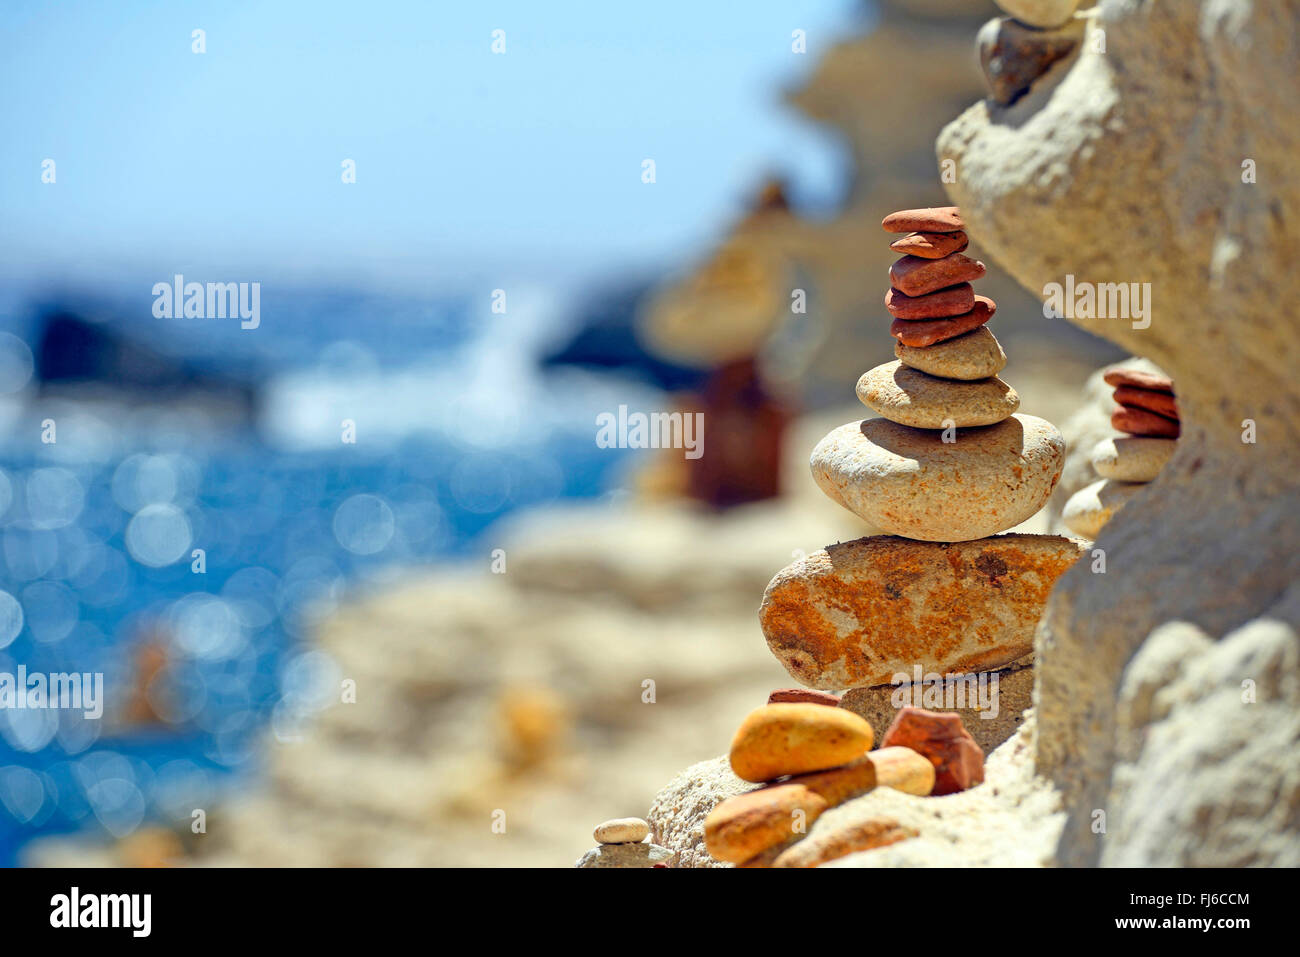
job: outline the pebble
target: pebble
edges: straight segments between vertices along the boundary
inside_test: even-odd
[[[1079,490],[1065,504],[1062,514],[1062,521],[1072,531],[1086,538],[1095,540],[1104,527],[1138,491],[1144,487],[1144,483],[1119,482],[1109,479],[1103,479]]]
[[[976,45],[983,74],[991,96],[998,104],[1009,105],[1030,88],[1035,80],[1044,74],[1058,61],[1072,53],[1078,46],[1084,34],[1083,20],[1069,22],[1059,29],[1047,30],[1028,27],[1012,18],[994,18],[985,24],[977,34]]]
[[[1173,394],[1174,381],[1167,376],[1135,369],[1119,367],[1107,370],[1103,376],[1103,380],[1106,384],[1117,387],[1126,386]]]
[[[1058,27],[1070,20],[1081,0],[995,0],[998,7],[1028,26],[1040,28]]]
[[[803,785],[787,783],[758,789],[729,798],[718,805],[706,816],[703,829],[706,849],[713,859],[735,863],[743,863],[772,848],[796,839],[805,832],[829,805],[823,798]]]
[[[925,757],[933,764],[936,776],[932,794],[937,796],[963,791],[984,781],[984,754],[955,713],[937,712],[911,707],[901,709],[882,740],[882,746],[900,746],[912,749]]]
[[[950,317],[968,312],[974,307],[977,298],[970,283],[963,283],[922,296],[909,296],[899,290],[892,288],[886,293],[884,301],[887,309],[895,318],[913,320]]]
[[[895,233],[922,232],[953,232],[965,229],[965,224],[956,206],[902,210],[891,213],[882,219],[882,226],[886,231]]]
[[[914,369],[897,360],[876,367],[863,374],[857,383],[856,392],[862,403],[885,418],[902,425],[923,429],[967,428],[993,425],[1006,419],[1018,409],[1020,400],[1016,391],[1000,378],[991,377],[975,381],[958,381],[936,377]]]
[[[1176,400],[1172,394],[1127,386],[1119,386],[1114,389],[1113,396],[1115,402],[1122,406],[1147,410],[1173,420],[1178,420],[1180,416]]]
[[[999,342],[986,324],[972,331],[927,347],[912,347],[896,340],[894,350],[896,357],[908,366],[931,375],[949,379],[966,381],[982,379],[995,375],[1005,367],[1007,358]]]
[[[904,256],[891,265],[889,272],[892,287],[911,297],[920,297],[957,284],[971,282],[985,276],[986,268],[982,261],[957,253],[938,259],[931,259],[908,255]]]
[[[941,433],[913,429],[881,418],[848,423],[832,431],[813,449],[810,465],[815,482],[833,500],[886,533],[927,541],[954,542],[982,538],[1010,528],[1030,518],[1045,504],[1063,469],[1065,444],[1057,428],[1042,418],[1018,413],[995,425],[958,431],[955,442],[943,442]]]
[[[1018,661],[1032,651],[1036,626],[1054,582],[1085,552],[1082,544],[1064,536],[1009,534],[955,544],[920,542],[888,536],[871,536],[827,547],[785,567],[767,585],[759,610],[759,623],[770,650],[796,681],[818,688],[873,688],[891,683],[899,673],[911,680],[917,664],[927,673],[956,674],[990,671]]]
[[[635,844],[604,844],[587,851],[577,862],[575,866],[579,868],[652,868],[666,865],[677,853],[667,848],[649,843],[637,843]]]
[[[1094,470],[1103,478],[1132,483],[1143,483],[1152,481],[1172,456],[1177,446],[1176,440],[1167,438],[1129,436],[1103,439],[1093,447],[1090,457]]]
[[[899,253],[929,259],[939,259],[951,254],[965,250],[969,244],[967,234],[961,231],[947,233],[939,232],[914,232],[891,243],[890,248]]]
[[[851,712],[815,704],[779,703],[764,706],[750,713],[740,725],[731,744],[730,761],[733,772],[744,780],[755,782],[770,781],[783,776],[827,769],[847,763],[869,751],[874,739],[874,731],[867,722]]]
[[[770,693],[767,704],[782,703],[797,703],[816,704],[834,707],[839,707],[842,698],[837,694],[805,688],[785,688],[775,690]]]
[[[598,843],[610,845],[642,842],[650,834],[650,825],[644,820],[637,817],[607,820],[594,829],[593,836]]]
[[[1115,430],[1137,436],[1175,438],[1180,435],[1180,422],[1140,408],[1122,407],[1115,410],[1111,416],[1111,425]]]
[[[996,306],[990,298],[974,295],[974,305],[969,312],[946,319],[921,320],[897,318],[891,323],[890,334],[905,345],[916,347],[927,347],[967,333],[987,323],[996,310]]]

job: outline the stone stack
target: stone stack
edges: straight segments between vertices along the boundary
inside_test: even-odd
[[[1101,479],[1078,491],[1066,502],[1061,518],[1071,530],[1089,539],[1095,539],[1107,522],[1146,484],[1152,481],[1173,455],[1181,428],[1173,381],[1168,376],[1127,368],[1111,368],[1104,373],[1104,381],[1114,388],[1113,397],[1117,406],[1111,415],[1111,426],[1125,435],[1100,440],[1091,451],[1091,464]]]
[[[665,867],[675,854],[671,850],[646,841],[651,831],[648,822],[640,818],[621,818],[603,822],[594,829],[593,836],[599,845],[585,853],[575,866],[579,868],[644,868]]]
[[[852,422],[834,430],[815,447],[810,462],[815,482],[830,498],[888,534],[830,546],[792,564],[773,577],[760,606],[760,621],[769,647],[795,679],[815,689],[846,692],[841,706],[886,726],[905,703],[961,714],[979,745],[990,749],[1014,732],[1033,683],[1028,663],[1036,624],[1053,583],[1080,555],[1080,543],[1059,536],[999,534],[1028,519],[1044,505],[1061,473],[1065,443],[1055,427],[1043,419],[1017,413],[1019,396],[997,376],[1007,358],[986,324],[996,308],[992,300],[976,295],[970,283],[984,274],[984,264],[962,254],[968,243],[959,209],[947,207],[894,212],[881,222],[886,231],[903,234],[891,247],[904,255],[890,269],[891,288],[885,298],[898,360],[868,371],[857,383],[858,396],[881,417]],[[973,699],[978,679],[994,687],[1020,671],[1015,710]],[[961,686],[938,687],[939,699],[921,696],[924,684],[940,684],[956,675]],[[996,732],[986,717],[1001,715]]]

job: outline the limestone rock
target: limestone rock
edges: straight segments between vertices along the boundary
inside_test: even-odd
[[[872,687],[891,682],[898,673],[910,679],[915,665],[940,673],[979,672],[1012,663],[1032,650],[1034,630],[1053,583],[1081,554],[1081,543],[1056,536],[1010,534],[955,544],[926,543],[889,536],[875,536],[830,546],[795,562],[774,576],[763,597],[758,619],[771,651],[797,681],[816,688]]]
[[[955,442],[943,442],[940,433],[920,431],[879,418],[847,424],[831,432],[816,446],[810,459],[816,484],[834,501],[885,532],[925,541],[964,541],[986,537],[1012,527],[1029,518],[1044,505],[1061,472],[1065,445],[1055,427],[1034,415],[1015,414],[994,426],[958,431]]]
[[[576,864],[576,868],[652,868],[658,865],[667,865],[674,855],[672,851],[658,845],[647,843],[634,843],[630,844],[603,844],[588,850]]]
[[[958,380],[976,380],[996,375],[1006,365],[1007,357],[999,342],[987,326],[981,326],[973,331],[926,347],[911,347],[898,340],[894,346],[896,357],[908,366],[934,376]]]
[[[1195,705],[1120,712],[1120,682],[1161,626],[1184,621],[1214,642],[1216,670],[1205,668],[1206,686],[1193,693],[1190,681],[1156,699],[1219,701],[1242,688],[1222,667],[1252,639],[1274,649],[1253,659],[1254,683],[1290,696],[1296,670],[1282,651],[1300,618],[1295,602],[1282,597],[1300,575],[1300,379],[1300,342],[1293,317],[1277,305],[1300,301],[1300,179],[1255,177],[1255,170],[1289,168],[1300,149],[1300,127],[1281,121],[1300,99],[1300,45],[1294,3],[1212,0],[1151,4],[1106,0],[1095,17],[1106,47],[1085,39],[1077,56],[1055,68],[1009,109],[976,103],[939,135],[938,156],[963,171],[948,191],[982,250],[1035,293],[1067,276],[1138,280],[1164,292],[1145,321],[1076,317],[1073,322],[1157,363],[1176,381],[1183,428],[1178,451],[1146,494],[1136,497],[1106,528],[1107,575],[1076,567],[1059,581],[1040,626],[1037,663],[1038,768],[1061,791],[1069,817],[1055,858],[1066,867],[1116,861],[1153,865],[1271,864],[1294,856],[1299,751],[1286,739],[1294,727],[1267,726],[1259,708],[1215,704],[1197,722]],[[1129,853],[1091,828],[1095,808],[1107,808],[1109,833],[1139,836]],[[1267,442],[1242,443],[1243,422],[1249,418]],[[1246,767],[1221,760],[1245,745]]]
[[[1001,379],[994,377],[969,382],[940,378],[916,370],[897,359],[868,371],[859,379],[856,389],[859,399],[876,413],[898,424],[924,429],[965,428],[993,425],[1006,419],[1018,409],[1021,400],[1017,392]]]

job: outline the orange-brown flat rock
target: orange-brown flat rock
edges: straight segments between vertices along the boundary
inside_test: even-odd
[[[986,297],[975,296],[974,306],[969,312],[946,319],[912,320],[897,318],[891,323],[890,334],[904,345],[914,347],[925,347],[960,336],[987,323],[997,309],[995,303]]]
[[[1111,424],[1116,430],[1137,436],[1176,438],[1180,435],[1180,423],[1144,409],[1128,407],[1120,407],[1111,414]]]
[[[882,228],[891,233],[926,232],[953,232],[965,229],[965,224],[956,206],[904,210],[893,212],[882,219]]]
[[[885,306],[895,318],[914,320],[949,317],[969,312],[977,300],[970,283],[962,283],[922,296],[910,296],[897,289],[891,288],[885,295]]]
[[[771,691],[768,700],[768,704],[781,703],[795,703],[818,704],[834,707],[838,707],[841,702],[841,695],[807,688],[784,688]]]
[[[1176,400],[1172,394],[1128,386],[1119,386],[1114,389],[1113,396],[1116,403],[1122,406],[1144,409],[1177,421],[1180,417]]]
[[[977,280],[985,275],[986,268],[982,262],[959,253],[954,253],[939,259],[931,259],[908,255],[902,257],[891,265],[889,272],[891,286],[912,297],[919,297],[952,286]]]
[[[969,244],[967,234],[963,231],[946,233],[942,232],[914,232],[891,243],[890,248],[902,255],[910,255],[928,259],[939,259],[945,256],[965,250]]]
[[[1164,392],[1172,394],[1174,390],[1174,382],[1169,377],[1135,369],[1121,368],[1113,368],[1106,371],[1103,376],[1103,380],[1108,384],[1116,387],[1125,386]]]
[[[813,791],[799,784],[782,784],[755,790],[729,798],[713,809],[704,821],[704,837],[708,853],[717,860],[739,863],[748,861],[764,851],[801,836],[827,807],[827,802]]]
[[[930,543],[890,536],[873,536],[831,546],[800,559],[777,574],[767,588],[759,612],[760,624],[771,652],[800,683],[823,688],[871,687],[890,683],[901,673],[909,681],[916,665],[944,675],[994,670],[1031,652],[1036,625],[1055,581],[1086,551],[1083,543],[1062,536],[1007,534],[958,543]]]

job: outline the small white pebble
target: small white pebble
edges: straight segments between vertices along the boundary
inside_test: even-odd
[[[649,825],[645,820],[638,818],[621,818],[603,822],[594,829],[593,836],[598,843],[609,844],[639,843],[649,835]]]

